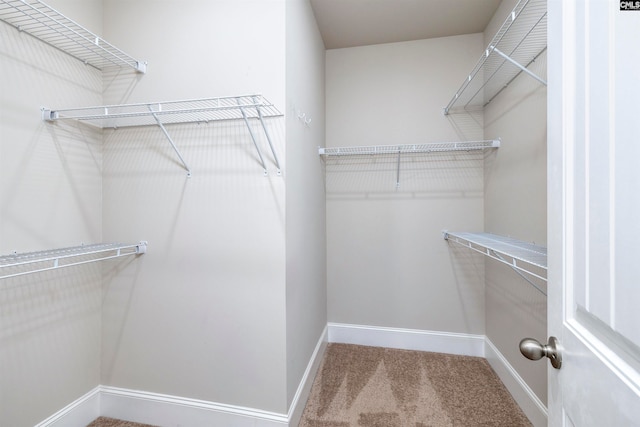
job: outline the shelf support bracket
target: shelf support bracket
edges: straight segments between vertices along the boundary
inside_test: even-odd
[[[400,187],[400,179],[399,181],[400,176],[400,172],[401,154],[401,150],[398,150],[397,165],[396,184],[396,189]]]
[[[261,152],[258,146],[256,138],[252,129],[250,125],[244,108],[241,104],[239,98],[236,98],[237,103],[242,114],[244,121],[246,125],[255,147],[264,170],[264,175],[267,176],[268,174],[267,168]]]
[[[495,52],[509,62],[530,76],[546,86],[547,82],[513,59],[504,53],[494,46],[491,46],[491,50]]]
[[[271,139],[264,122],[262,112],[260,106],[257,106],[256,108],[258,115],[258,117],[261,123],[269,145],[276,164],[277,170],[277,176],[281,175],[281,169],[279,161],[272,143]],[[253,97],[254,103],[257,104],[256,97]]]
[[[187,177],[191,177],[191,171],[189,167],[166,129],[161,121],[151,107],[151,105],[147,105],[148,108],[156,122],[168,140],[170,144],[182,163],[187,172]]]
[[[492,250],[493,255],[505,264],[509,266],[514,272],[540,292],[547,297],[547,292],[534,282],[527,277],[522,273],[517,265],[515,265],[515,258],[513,261],[513,265],[509,264],[507,260],[498,253]]]

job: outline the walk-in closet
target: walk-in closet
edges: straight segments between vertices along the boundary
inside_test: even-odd
[[[351,357],[375,375],[368,362],[385,365],[389,376],[420,380],[445,408],[455,393],[448,383],[456,377],[470,395],[483,388],[467,374],[472,370],[487,378],[487,396],[505,396],[522,425],[542,426],[558,422],[556,378],[575,374],[576,355],[567,346],[568,368],[559,371],[562,353],[550,336],[548,295],[561,295],[552,285],[566,280],[563,242],[555,215],[569,193],[560,191],[560,147],[547,142],[575,136],[563,130],[570,110],[548,102],[552,93],[580,94],[567,89],[567,46],[589,49],[566,35],[569,23],[609,16],[609,25],[633,31],[633,12],[620,13],[618,5],[583,7],[582,3],[539,0],[470,0],[454,7],[441,0],[408,1],[359,0],[0,0],[0,426],[85,427],[100,416],[163,427],[343,425],[338,420],[304,415],[308,399],[324,399],[324,412],[339,398],[348,401],[358,379],[343,372],[339,382],[322,364]],[[404,396],[394,407],[412,408],[416,425],[455,425],[455,420],[431,414],[420,398],[388,388],[389,396]],[[623,330],[611,345],[629,365],[625,384],[633,384],[638,341]],[[373,410],[359,417],[359,425],[397,425],[401,418]],[[633,317],[623,317],[610,328],[633,323]],[[412,364],[412,370],[398,372],[400,360]],[[331,391],[312,389],[315,377]],[[562,43],[548,43],[552,31]]]

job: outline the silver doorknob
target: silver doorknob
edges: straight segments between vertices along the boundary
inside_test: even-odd
[[[526,338],[520,341],[519,347],[522,354],[527,358],[531,360],[538,360],[545,356],[549,358],[552,366],[557,369],[560,369],[562,364],[562,359],[559,347],[559,342],[556,337],[551,336],[548,341],[548,344],[544,345],[532,338]]]

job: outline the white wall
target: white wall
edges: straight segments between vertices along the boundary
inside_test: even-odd
[[[194,175],[188,178],[158,127],[105,130],[104,153],[104,237],[108,240],[149,240],[149,249],[144,258],[121,269],[107,280],[104,290],[102,384],[141,390],[283,413],[287,411],[286,379],[285,198],[284,177],[276,175],[262,130],[252,123],[269,166],[270,176],[264,177],[248,131],[241,120],[201,124],[167,126]],[[245,0],[135,1],[107,0],[104,9],[105,37],[131,54],[137,54],[149,61],[148,73],[140,78],[116,73],[105,77],[105,99],[125,103],[261,93],[285,113],[285,2]],[[268,127],[285,172],[284,118],[267,119]]]
[[[325,50],[309,2],[305,0],[289,0],[286,9],[286,126],[288,167],[286,173],[286,233],[287,287],[286,291],[287,329],[287,402],[291,404],[318,341],[327,323],[326,286],[326,233],[324,172],[317,148],[325,143],[325,77]],[[304,395],[299,403],[302,407],[307,399]],[[304,120],[297,117],[305,113]],[[315,372],[311,372],[311,382]]]
[[[473,256],[453,257],[450,247],[442,238],[442,230],[477,230],[483,227],[483,155],[471,153],[459,154],[432,154],[402,158],[400,172],[400,186],[396,188],[397,160],[396,156],[328,159],[326,163],[328,275],[328,316],[330,322],[478,334],[484,334],[483,276],[481,263],[473,262]],[[327,146],[392,145],[462,140],[470,131],[477,137],[481,132],[481,126],[461,126],[442,113],[463,77],[474,64],[477,54],[482,48],[482,34],[461,36],[327,51]]]
[[[100,133],[75,124],[45,123],[40,119],[40,106],[57,107],[100,102],[102,84],[100,72],[0,21],[0,190],[0,254],[54,249],[101,241],[102,150]],[[0,280],[0,426],[32,426],[99,384],[101,267],[97,264]],[[97,32],[101,31],[101,1],[58,0],[49,2],[54,8],[71,10],[70,16]]]
[[[522,74],[484,109],[485,138],[502,137],[502,145],[494,157],[488,158],[485,164],[485,231],[546,246],[546,170],[546,87],[528,75]],[[487,259],[485,268],[486,274],[486,322],[487,336],[545,405],[547,400],[546,363],[531,362],[520,354],[518,344],[522,338],[532,337],[546,343],[546,296],[506,266]],[[485,33],[485,47],[488,43],[515,5],[516,1],[504,1],[501,5]],[[529,68],[541,77],[546,78],[546,53]],[[539,287],[546,289],[546,283],[528,276]]]

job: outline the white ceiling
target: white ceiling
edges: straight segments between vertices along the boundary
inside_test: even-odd
[[[326,49],[331,49],[423,39],[483,32],[502,0],[310,0]]]

